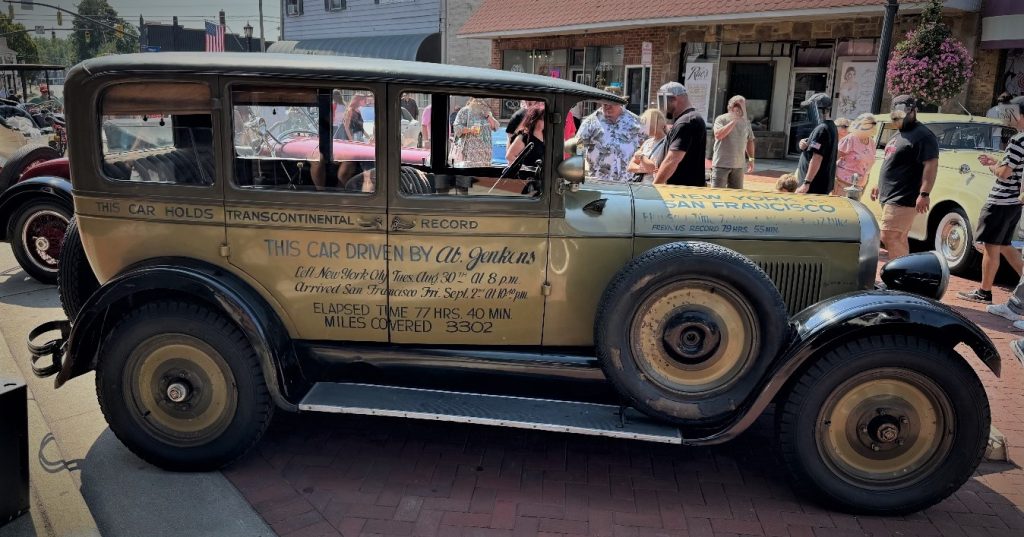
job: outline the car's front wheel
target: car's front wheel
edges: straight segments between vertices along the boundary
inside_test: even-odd
[[[97,368],[96,387],[100,406],[112,430],[129,449],[148,462],[167,470],[196,471],[216,469],[240,457],[258,441],[268,425],[274,409],[256,354],[244,334],[225,317],[203,306],[177,301],[148,303],[127,315],[108,333]]]
[[[989,405],[980,380],[966,361],[951,349],[940,347],[925,338],[897,335],[857,338],[827,353],[801,375],[779,406],[777,422],[782,452],[796,486],[809,496],[846,511],[878,515],[892,515],[917,511],[937,503],[957,490],[973,473],[982,459],[990,427]]]
[[[938,220],[933,230],[933,248],[946,259],[951,273],[960,276],[969,276],[977,269],[981,256],[974,246],[974,233],[966,213],[960,207],[953,207]]]
[[[67,227],[72,216],[72,212],[62,204],[48,200],[37,200],[29,202],[17,212],[11,221],[8,233],[14,255],[19,264],[31,277],[45,284],[53,284],[57,281],[60,251]]]

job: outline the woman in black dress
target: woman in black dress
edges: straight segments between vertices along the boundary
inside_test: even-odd
[[[511,163],[529,146],[529,151],[523,161],[524,166],[535,166],[538,160],[542,161],[544,157],[544,107],[543,102],[529,106],[523,119],[509,143],[506,152],[506,159]]]

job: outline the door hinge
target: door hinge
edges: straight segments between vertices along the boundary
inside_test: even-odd
[[[550,296],[551,294],[551,287],[550,283],[545,282],[542,286],[541,293],[542,296]]]
[[[230,246],[226,244],[222,244],[220,247],[219,252],[220,250],[220,256],[227,258],[230,254]]]

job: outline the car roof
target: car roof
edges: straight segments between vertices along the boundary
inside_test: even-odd
[[[585,85],[551,77],[480,68],[407,61],[337,56],[267,53],[207,53],[168,52],[112,55],[86,60],[72,68],[67,77],[67,86],[71,88],[97,76],[145,74],[174,74],[289,77],[320,79],[336,77],[372,81],[433,85],[452,88],[511,90],[556,93],[624,103],[622,97]]]
[[[934,123],[968,123],[989,124],[999,126],[1005,126],[1001,120],[982,116],[972,116],[961,114],[923,113],[918,113],[917,117],[920,122],[925,124]],[[876,121],[886,123],[890,121],[890,114],[875,114]]]

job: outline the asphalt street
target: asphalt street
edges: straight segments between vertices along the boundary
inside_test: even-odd
[[[37,284],[19,268],[7,244],[0,244],[0,377],[22,377],[30,389],[30,458],[33,504],[30,514],[0,528],[0,537],[67,535],[79,536],[172,537],[208,535],[250,537],[275,535],[221,472],[195,474],[166,472],[147,464],[129,452],[109,430],[97,404],[92,373],[73,380],[57,391],[53,387],[53,379],[36,379],[31,373],[25,337],[32,328],[46,321],[63,318],[55,287]]]

